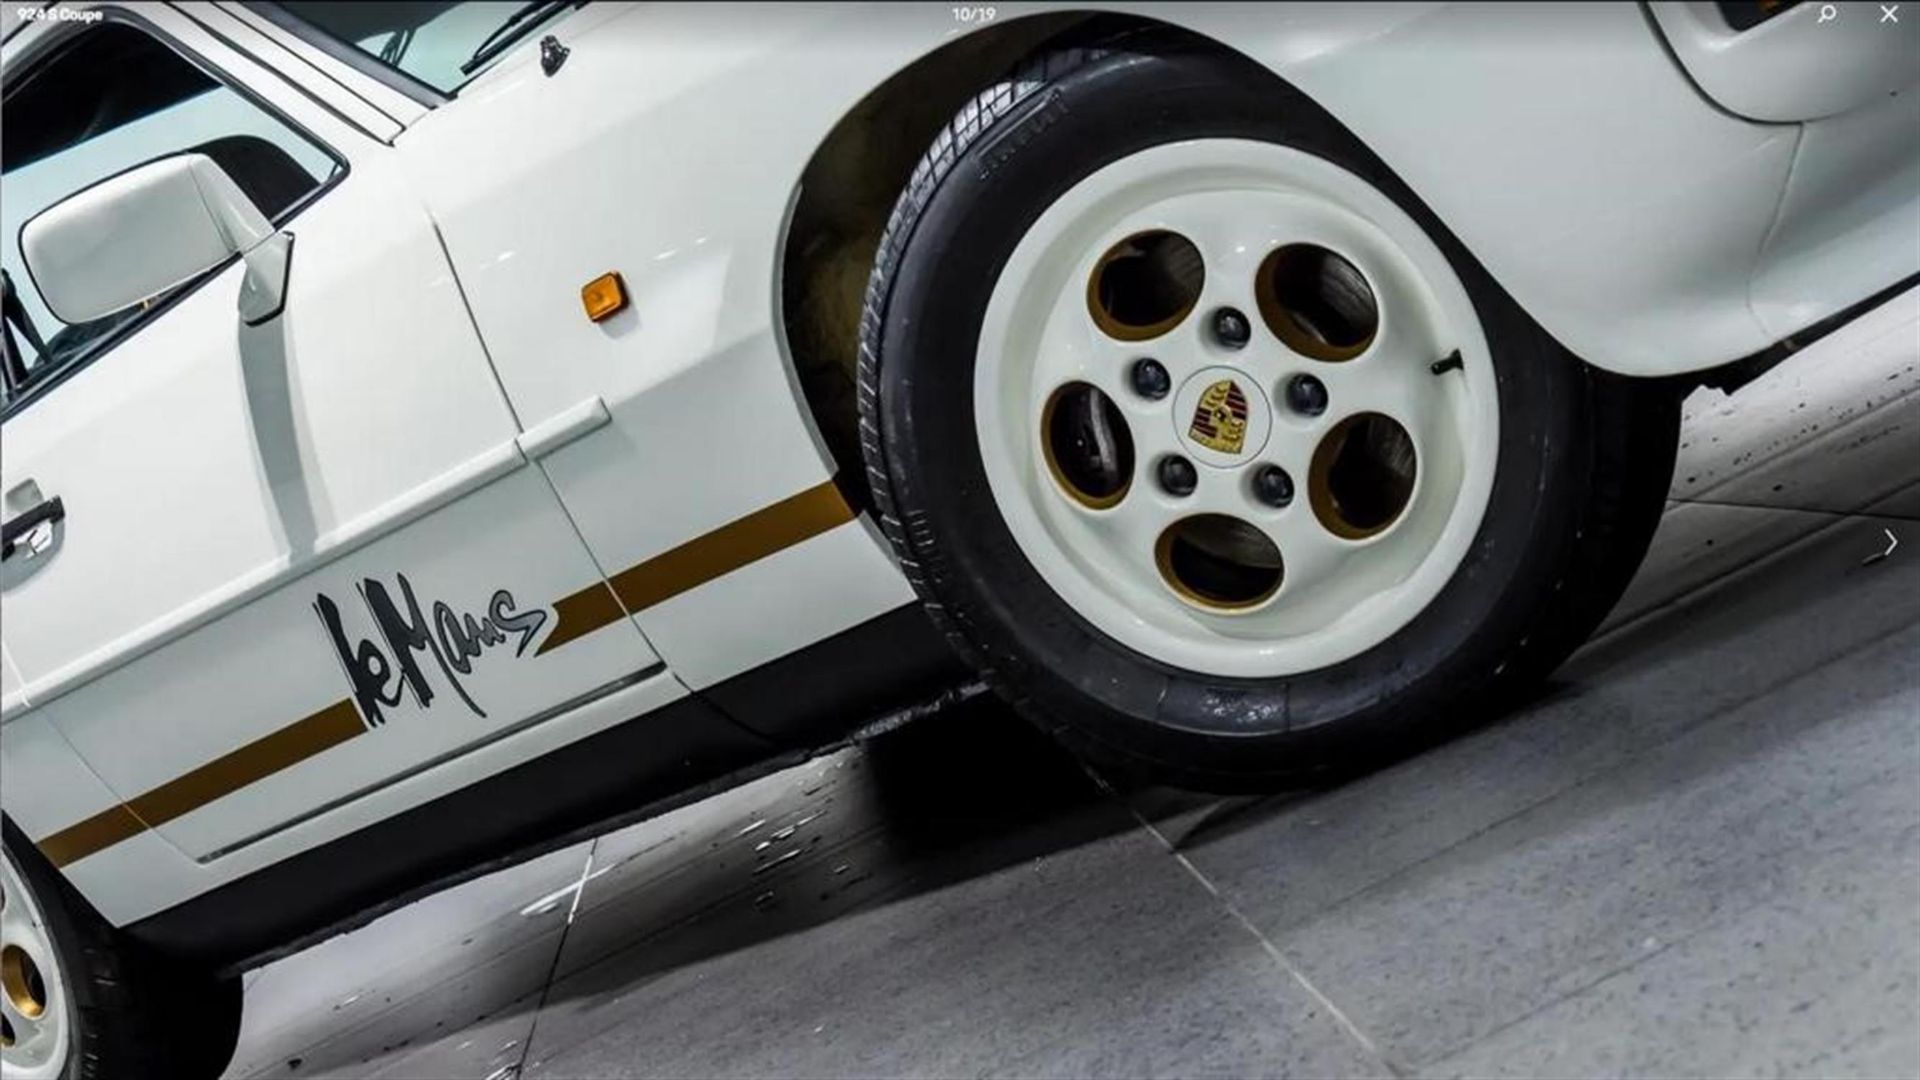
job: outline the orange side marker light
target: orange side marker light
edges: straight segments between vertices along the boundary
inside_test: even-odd
[[[623,279],[617,271],[610,271],[588,282],[581,290],[581,297],[586,315],[593,322],[600,323],[628,307],[629,299]]]

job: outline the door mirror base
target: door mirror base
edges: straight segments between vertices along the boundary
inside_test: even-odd
[[[259,326],[279,315],[284,308],[287,283],[289,278],[294,237],[292,232],[279,232],[267,238],[245,253],[243,258],[247,267],[238,298],[238,313],[246,326]]]

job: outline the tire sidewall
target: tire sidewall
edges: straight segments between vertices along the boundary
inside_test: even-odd
[[[1282,84],[1205,53],[1109,53],[1041,87],[967,146],[922,206],[886,287],[877,347],[880,427],[888,482],[925,589],[976,664],[1027,704],[1116,750],[1197,772],[1245,775],[1250,760],[1314,759],[1404,726],[1406,711],[1454,698],[1500,669],[1498,653],[1522,633],[1538,592],[1556,587],[1553,554],[1570,542],[1573,515],[1564,492],[1581,474],[1579,365],[1570,363],[1397,178],[1324,112]],[[1376,187],[1412,216],[1441,249],[1467,288],[1493,354],[1501,426],[1495,478],[1480,530],[1446,587],[1409,624],[1370,650],[1331,666],[1281,679],[1246,679],[1208,675],[1171,667],[1109,639],[1056,595],[1020,549],[1000,514],[984,470],[974,409],[974,367],[982,318],[1006,260],[1036,219],[1070,187],[1107,164],[1155,145],[1204,137],[1276,142],[1324,158]]]
[[[0,825],[6,850],[27,880],[51,936],[71,1012],[68,1050],[61,1080],[101,1080],[134,1075],[195,1080],[217,1076],[230,1059],[237,1040],[242,1002],[240,979],[215,977],[154,954],[112,927],[48,864],[10,819]]]

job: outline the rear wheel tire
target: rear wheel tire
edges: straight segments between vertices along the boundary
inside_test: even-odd
[[[882,523],[915,589],[959,651],[1026,715],[1111,771],[1208,790],[1259,790],[1407,750],[1537,682],[1592,632],[1638,566],[1664,503],[1679,422],[1673,390],[1602,374],[1569,355],[1529,319],[1396,176],[1324,111],[1249,63],[1172,38],[1137,36],[1123,43],[1046,53],[977,97],[937,137],[893,211],[867,291],[860,351],[862,445]]]
[[[238,978],[217,978],[145,949],[105,922],[25,841],[9,821],[4,834],[4,867],[0,888],[0,1014],[5,1017],[8,1036],[0,1052],[7,1080],[105,1080],[130,1076],[164,1080],[214,1080],[232,1057],[239,1029],[243,992]]]

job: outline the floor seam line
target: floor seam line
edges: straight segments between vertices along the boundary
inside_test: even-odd
[[[1152,824],[1134,807],[1122,800],[1128,811],[1146,832],[1153,837],[1184,870],[1216,899],[1227,914],[1257,941],[1269,958],[1331,1016],[1339,1027],[1390,1074],[1396,1077],[1405,1077],[1411,1074],[1396,1063],[1327,995],[1308,979],[1274,942],[1238,909],[1236,905]],[[1097,778],[1103,788],[1108,786]]]
[[[1900,626],[1873,637],[1828,659],[1820,664],[1727,703],[1700,718],[1696,723],[1658,738],[1634,750],[1616,764],[1601,766],[1596,772],[1517,807],[1437,849],[1323,905],[1312,917],[1291,923],[1290,927],[1305,926],[1341,907],[1397,883],[1459,849],[1566,796],[1573,795],[1626,770],[1647,755],[1727,722],[1731,715],[1817,674],[1828,665],[1880,646],[1910,631],[1910,627]]]
[[[1877,512],[1869,508],[1900,492],[1900,488],[1874,496],[1863,508],[1845,511],[1803,506],[1787,506],[1723,499],[1668,496],[1667,501],[1672,504],[1732,508],[1781,513],[1800,514],[1825,518],[1856,518],[1864,520],[1881,519],[1906,522],[1920,521],[1920,517],[1902,514]]]
[[[550,995],[573,923],[593,867],[600,837],[595,837],[590,843],[581,873],[574,886],[574,894],[551,961],[532,1014],[519,1058],[512,1066],[495,1073],[487,1080],[516,1080],[524,1074],[533,1044],[538,1022]]]
[[[1631,960],[1603,971],[1592,978],[1566,990],[1479,1035],[1470,1037],[1446,1048],[1432,1058],[1428,1065],[1440,1065],[1475,1046],[1572,999],[1615,977],[1630,971],[1707,932],[1726,924],[1736,917],[1766,908],[1772,901],[1763,901],[1732,912],[1726,912],[1686,932],[1670,941],[1660,942],[1656,948],[1634,956]]]

